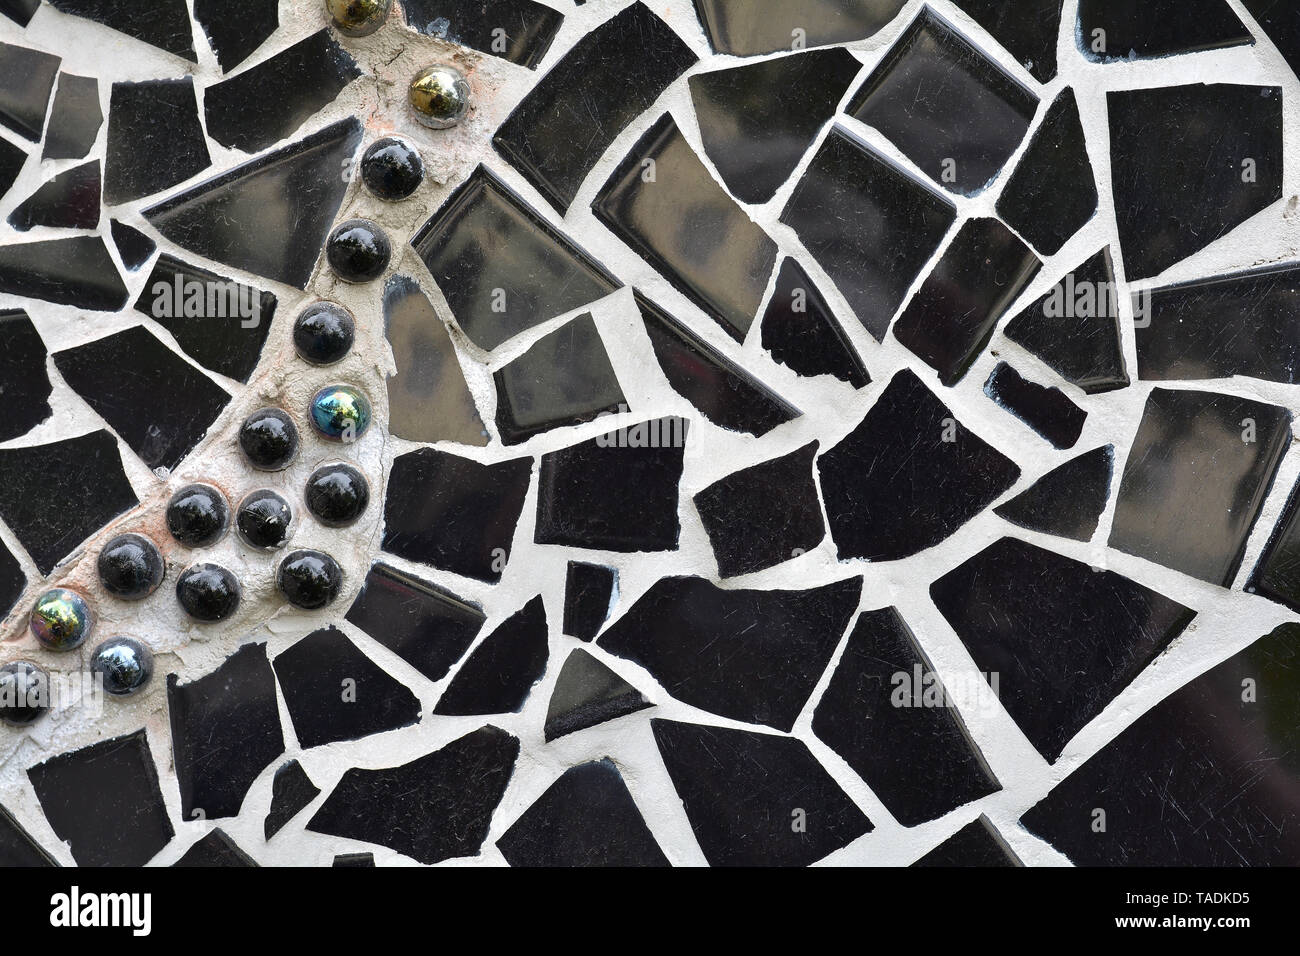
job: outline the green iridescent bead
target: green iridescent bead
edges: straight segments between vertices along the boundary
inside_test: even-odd
[[[391,8],[391,0],[326,0],[326,8],[336,29],[347,36],[356,37],[366,36],[378,30],[386,20]]]
[[[70,651],[81,645],[89,634],[93,625],[93,616],[88,603],[81,595],[67,589],[57,588],[47,592],[38,599],[31,613],[30,626],[33,634],[42,646],[53,651]]]
[[[313,425],[322,436],[333,441],[351,442],[359,439],[371,423],[371,406],[367,398],[353,387],[345,385],[333,385],[320,390],[311,401],[310,414]]]

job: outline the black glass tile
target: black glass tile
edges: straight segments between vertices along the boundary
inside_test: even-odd
[[[678,503],[688,421],[669,417],[637,423],[541,457],[535,537],[536,543],[621,552],[677,550],[680,531]]]
[[[1090,395],[1122,388],[1129,384],[1119,330],[1119,287],[1115,276],[1110,250],[1107,246],[1064,277],[1047,293],[1025,309],[1005,326],[1003,334],[1031,352],[1070,382]]]
[[[52,391],[46,368],[47,351],[43,341],[26,312],[20,310],[0,311],[0,396],[4,400],[5,413],[0,419],[0,442],[21,436],[51,416],[52,410],[49,401]]]
[[[123,265],[130,271],[136,271],[149,261],[158,245],[148,236],[133,227],[114,219],[110,221],[111,236],[116,247]]]
[[[41,445],[0,449],[0,515],[44,576],[87,538],[117,516],[135,507],[139,502],[124,472],[116,440],[105,429],[85,435]]]
[[[1295,759],[1300,737],[1296,708],[1300,697],[1300,625],[1286,624],[1164,699],[1093,756],[1022,817],[1022,826],[1048,840],[1079,866],[1293,866],[1300,857],[1300,807],[1295,796],[1300,780]],[[1095,832],[1096,810],[1105,811],[1105,832]]]
[[[1279,465],[1292,440],[1290,413],[1282,407],[1210,392],[1153,389],[1128,457],[1116,504],[1109,546],[1229,588],[1243,559],[1249,534],[1270,490]]]
[[[532,88],[493,137],[493,144],[560,212],[566,212],[590,170],[624,128],[651,107],[663,91],[697,59],[680,37],[644,4],[637,1],[587,34]]]
[[[695,75],[688,79],[704,149],[732,194],[745,203],[766,203],[789,178],[821,127],[829,120],[863,64],[845,49],[807,52]]]
[[[306,120],[332,102],[347,85],[363,74],[356,63],[326,28],[317,32],[234,76],[204,89],[204,108],[208,133],[216,141],[226,146],[248,152],[256,152],[292,135]]]
[[[941,382],[949,387],[960,381],[985,348],[1000,318],[1036,275],[1042,263],[1032,250],[996,218],[968,219],[893,326],[894,337],[938,372]]]
[[[805,271],[794,258],[785,258],[780,266],[775,289],[762,318],[762,346],[775,360],[803,376],[829,374],[859,389],[870,383],[870,377],[863,362],[849,341],[822,295]]]
[[[599,633],[610,613],[617,596],[618,580],[617,570],[606,566],[574,561],[569,561],[566,571],[565,597],[562,633],[589,642]]]
[[[56,835],[68,845],[78,866],[143,866],[173,839],[174,831],[160,792],[157,772],[143,728],[132,734],[98,742],[77,751],[61,754],[28,769],[27,774],[49,824]]]
[[[917,276],[931,259],[956,217],[955,207],[949,199],[876,152],[853,132],[835,125],[822,143],[781,215],[781,221],[791,226],[843,295],[859,321],[878,340],[883,339],[890,322]]]
[[[339,868],[370,868],[375,866],[373,853],[362,852],[336,855],[333,860],[332,867]]]
[[[300,746],[310,748],[345,740],[354,740],[414,724],[420,721],[420,703],[413,693],[373,663],[337,628],[327,627],[304,637],[274,659],[273,664]]]
[[[453,678],[434,709],[436,715],[459,716],[508,713],[521,711],[535,683],[543,676],[548,658],[548,625],[542,597],[537,596],[499,625],[472,652]]]
[[[105,166],[104,201],[112,206],[163,191],[196,175],[210,167],[211,159],[199,116],[193,78],[114,83],[111,90]]]
[[[487,835],[494,811],[508,785],[520,747],[518,739],[490,724],[462,737],[440,749],[399,767],[377,770],[349,769],[307,826],[312,831],[386,846],[427,865],[446,859],[476,855]]]
[[[245,867],[255,867],[259,865],[244,851],[221,828],[215,828],[191,846],[172,866],[177,867],[202,867],[206,868]]]
[[[1282,117],[1283,99],[1281,88],[1222,84],[1108,92],[1112,181],[1121,248],[1128,280],[1153,277],[1220,238],[1282,197],[1283,161]]]
[[[902,370],[895,377],[860,424],[837,445],[821,454],[817,463],[830,528],[840,559],[858,558],[879,561],[903,559],[938,544],[995,501],[1019,479],[1019,467],[961,424],[947,407],[910,370]]]
[[[1019,527],[1080,541],[1090,541],[1098,526],[1101,515],[1109,498],[1112,481],[1114,454],[1113,446],[1107,445],[1082,454],[1053,469],[1020,494],[994,509],[996,514]]]
[[[1190,623],[1196,612],[1114,572],[1096,568],[1013,538],[1003,538],[931,584],[930,596],[963,643],[1004,707],[1034,746],[1048,761],[1055,761],[1069,741],[1139,675]]]
[[[745,0],[695,0],[696,11],[714,52],[741,56],[748,56],[791,49],[798,43],[808,47],[850,42],[867,38],[887,24],[905,6],[905,0]]]
[[[734,339],[742,342],[758,310],[776,259],[777,246],[761,227],[723,190],[681,134],[671,114],[664,114],[637,142],[594,199],[591,207],[600,221],[718,323]]]
[[[4,139],[0,139],[0,199],[4,198],[16,180],[29,155],[24,150]]]
[[[657,360],[670,386],[684,397],[710,421],[722,428],[761,436],[776,427],[800,416],[801,412],[770,389],[761,381],[716,349],[661,307],[637,292],[635,299]]]
[[[954,4],[972,18],[1008,51],[1041,83],[1049,83],[1057,74],[1057,41],[1060,31],[1063,0],[1018,0],[1011,2],[1004,0],[953,0]]]
[[[1072,448],[1079,439],[1088,414],[1068,398],[1060,389],[1043,386],[1025,379],[1016,369],[1004,362],[999,362],[984,385],[985,394],[1005,410],[1019,419],[1058,449]]]
[[[896,609],[887,608],[861,614],[813,717],[812,731],[863,778],[899,823],[908,828],[943,815],[962,805],[1002,789],[969,734],[959,711],[922,647]]]
[[[1300,21],[1294,15],[1294,4],[1289,0],[1242,0],[1242,5],[1251,15],[1269,38],[1275,44],[1294,72],[1300,73]]]
[[[18,561],[4,544],[0,541],[0,619],[8,615],[24,592],[27,582],[27,578]]]
[[[1245,588],[1249,593],[1256,593],[1300,612],[1300,520],[1300,485],[1292,492]]]
[[[497,582],[509,557],[516,526],[531,479],[532,458],[521,458],[489,465],[427,447],[395,458],[390,475],[385,507],[384,550],[407,559],[483,581]]]
[[[60,63],[60,57],[39,51],[6,43],[0,43],[0,124],[32,142],[39,142],[45,126],[45,121]]]
[[[491,4],[478,0],[403,0],[402,9],[408,26],[420,32],[534,69],[544,57],[564,19],[563,15],[551,7],[531,0],[494,0]]]
[[[65,13],[99,22],[113,29],[192,62],[197,62],[188,10],[185,0],[157,0],[147,5],[135,3],[122,3],[117,0],[49,0],[55,8]]]
[[[361,123],[350,117],[290,145],[258,157],[219,176],[200,183],[143,212],[146,219],[166,238],[198,255],[304,289],[348,186],[339,171],[348,168],[362,140]]]
[[[516,867],[619,867],[670,866],[669,862],[652,835],[614,763],[607,758],[567,769],[510,827],[496,843],[509,865]]]
[[[614,413],[626,407],[627,402],[592,316],[584,313],[540,339],[520,356],[493,374],[497,398],[496,424],[503,444],[517,444],[550,429],[592,421],[603,413]]]
[[[704,856],[711,866],[806,866],[873,830],[872,823],[825,771],[802,741],[791,737],[659,720],[651,721],[656,742]]]
[[[1080,0],[1078,18],[1079,50],[1088,58],[1099,63],[1161,57],[1254,43],[1251,35],[1225,0],[1179,0],[1175,3],[1146,0]]]
[[[986,816],[981,815],[911,865],[915,867],[968,868],[994,868],[1019,867],[1024,866]]]
[[[277,769],[272,782],[271,804],[264,822],[264,835],[268,841],[321,793],[302,767],[298,760],[294,759],[287,762]]]
[[[1089,159],[1075,95],[1072,89],[1066,88],[1051,105],[997,202],[997,213],[1013,228],[1045,256],[1055,255],[1096,213],[1099,200],[1094,173]]]
[[[427,582],[382,563],[377,563],[370,569],[362,588],[346,616],[347,620],[400,657],[431,681],[441,680],[472,643],[486,620],[481,609]]]
[[[0,13],[16,22],[21,26],[27,26],[40,5],[40,0],[0,0]]]
[[[32,838],[5,807],[0,806],[0,867],[50,867],[59,865],[54,858]]]
[[[149,467],[174,469],[202,438],[230,400],[230,394],[180,358],[146,329],[138,326],[53,355],[54,363],[63,378],[126,442]],[[165,395],[167,400],[160,403],[158,395]],[[134,374],[121,374],[129,368]]]
[[[598,659],[580,647],[571,653],[562,666],[549,702],[544,727],[545,739],[549,741],[653,706],[639,691]]]
[[[247,59],[279,27],[278,0],[194,0],[194,17],[205,33],[223,71],[229,71]]]
[[[117,311],[126,304],[128,293],[120,275],[100,236],[76,236],[68,238],[0,246],[0,292],[34,298],[93,311]]]
[[[700,577],[661,578],[605,631],[598,641],[600,648],[641,665],[677,700],[726,717],[790,731],[830,660],[859,601],[863,580],[851,578],[806,590],[724,589]]]
[[[256,368],[269,332],[277,304],[276,297],[187,263],[165,253],[160,255],[135,305],[135,310],[153,318],[173,336],[186,354],[206,368],[241,382],[247,382]]]
[[[880,131],[927,175],[957,194],[968,196],[979,194],[994,180],[1019,147],[1039,106],[1037,96],[928,7],[924,8],[851,99],[848,108],[851,115]]]
[[[66,170],[43,183],[36,191],[13,210],[7,221],[16,231],[26,231],[36,226],[60,228],[93,229],[98,225],[100,218],[101,171],[99,161],[95,160]]]
[[[95,142],[104,118],[101,109],[97,81],[93,78],[60,73],[45,140],[42,159],[82,159],[89,153]]]
[[[413,278],[397,274],[386,281],[383,300],[385,332],[395,360],[396,374],[387,379],[389,406],[388,432],[396,437],[423,442],[450,441],[481,447],[488,443],[488,436],[458,360],[446,325]]]

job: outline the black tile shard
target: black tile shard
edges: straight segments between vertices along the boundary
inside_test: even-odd
[[[996,218],[968,219],[893,326],[894,337],[938,372],[941,383],[948,386],[956,384],[976,361],[991,338],[997,322],[1036,275],[1042,263],[1032,250]]]
[[[165,254],[160,255],[135,305],[135,310],[154,319],[174,337],[185,353],[206,368],[241,382],[247,382],[258,365],[278,303],[276,297]]]
[[[532,458],[523,458],[487,465],[439,450],[426,448],[399,456],[393,463],[386,500],[383,549],[391,554],[482,581],[498,582],[507,561],[532,474]]]
[[[1251,34],[1225,0],[1182,0],[1174,7],[1145,0],[1080,0],[1077,37],[1080,52],[1094,62],[1111,62],[1169,56],[1254,43]]]
[[[580,647],[571,653],[562,666],[549,702],[544,727],[545,740],[549,741],[653,706],[640,692],[601,661]]]
[[[1242,562],[1250,532],[1267,497],[1280,463],[1292,440],[1292,415],[1284,408],[1243,398],[1192,390],[1152,390],[1123,472],[1109,546],[1224,587],[1230,587]]]
[[[1295,796],[1300,780],[1294,756],[1300,746],[1300,721],[1296,721],[1296,703],[1300,698],[1300,626],[1290,622],[1162,700],[1075,771],[1021,818],[1021,824],[1050,843],[1080,866],[1178,866],[1182,867],[1293,866],[1300,857],[1300,809]],[[1093,832],[1098,808],[1106,813],[1106,833]]]
[[[848,107],[849,114],[880,131],[929,177],[959,195],[972,196],[982,192],[997,176],[1018,149],[1038,108],[1038,97],[926,5],[853,96]]]
[[[278,0],[194,0],[194,17],[205,33],[223,71],[229,71],[247,59],[279,27]]]
[[[802,376],[831,375],[860,389],[871,382],[865,366],[820,292],[796,260],[786,257],[780,267],[775,288],[761,321],[762,345],[774,359]]]
[[[1018,0],[1014,3],[1008,3],[1004,0],[954,0],[955,5],[972,18],[1009,52],[1041,83],[1049,83],[1057,74],[1057,41],[1060,31],[1063,0]]]
[[[860,424],[837,445],[821,454],[817,463],[830,528],[840,559],[861,558],[874,561],[899,560],[939,544],[1015,484],[1021,474],[1018,466],[958,422],[952,412],[909,370],[902,370],[895,377]]]
[[[49,121],[42,159],[82,159],[89,153],[95,142],[104,118],[101,109],[97,81],[93,78],[60,73]]]
[[[110,221],[111,235],[123,265],[130,271],[136,271],[148,261],[157,248],[157,244],[145,234],[131,226],[114,219]]]
[[[1019,527],[1080,541],[1091,541],[1109,497],[1112,481],[1114,454],[1113,446],[1107,445],[1082,454],[1053,469],[1020,494],[994,509],[996,514]]]
[[[820,129],[829,120],[863,64],[843,48],[806,52],[691,76],[689,86],[705,151],[733,195],[745,203],[766,203],[788,179]]]
[[[165,190],[198,174],[211,166],[211,159],[198,113],[198,106],[192,77],[114,83],[111,91],[105,166],[104,201],[110,205],[124,203]]]
[[[802,413],[766,386],[763,382],[720,352],[661,307],[637,292],[635,300],[657,360],[670,386],[685,398],[711,422],[719,427],[760,437],[780,425],[799,417]]]
[[[157,772],[144,729],[131,734],[98,742],[77,751],[60,754],[28,769],[27,774],[49,824],[57,836],[67,844],[78,866],[134,867],[146,864],[172,839],[174,832],[160,791]]]
[[[860,615],[813,718],[813,732],[863,778],[899,823],[908,828],[943,815],[957,807],[1002,789],[969,734],[957,706],[909,627],[894,607]]]
[[[50,0],[51,4],[63,13],[92,20],[191,62],[197,62],[193,41],[192,28],[185,0],[157,0],[147,5],[130,3],[124,4],[115,0]]]
[[[1019,867],[1024,866],[986,816],[981,815],[938,846],[912,864],[913,867],[970,868],[994,868]]]
[[[1129,385],[1119,328],[1119,287],[1114,272],[1110,249],[1106,247],[1061,279],[1051,290],[1006,324],[1004,334],[1039,358],[1068,381],[1090,394],[1104,393]]]
[[[511,826],[496,843],[508,863],[514,867],[661,867],[670,865],[645,822],[613,761],[606,758],[567,769]]]
[[[32,142],[39,142],[44,131],[47,112],[61,60],[58,56],[7,43],[0,43],[0,124]]]
[[[244,851],[221,828],[215,828],[195,843],[171,866],[180,867],[224,868],[229,867],[255,867],[259,865]]]
[[[1074,91],[1067,87],[1052,103],[996,204],[998,214],[1044,256],[1055,255],[1096,213],[1099,201],[1094,172],[1089,158]]]
[[[607,619],[617,598],[618,580],[618,570],[606,566],[574,561],[569,561],[566,571],[565,597],[562,633],[588,642],[597,635]]]
[[[1002,704],[1036,749],[1049,761],[1055,761],[1069,741],[1133,681],[1192,622],[1194,611],[1114,572],[1098,569],[1013,538],[1002,538],[933,583],[930,588],[931,598],[962,641]]]
[[[1112,182],[1120,242],[1128,280],[1154,277],[1222,237],[1282,197],[1282,92],[1279,88],[1219,83],[1107,93],[1110,130]]]
[[[268,841],[321,793],[297,760],[293,759],[278,768],[272,781],[271,804],[264,822],[264,835]]]
[[[182,685],[175,674],[168,674],[167,687],[174,760],[185,820],[236,816],[251,784],[285,749],[277,703],[275,679],[264,643],[243,645],[212,672]]]
[[[497,398],[496,424],[503,444],[517,444],[551,429],[588,422],[605,413],[615,413],[627,407],[627,402],[592,316],[586,312],[535,342],[528,350],[493,374]]]
[[[904,0],[858,0],[849,4],[839,0],[695,0],[695,8],[712,48],[716,53],[749,56],[792,49],[796,43],[809,47],[851,42],[869,37],[889,23],[905,4]]]
[[[999,362],[984,385],[985,394],[1005,410],[1019,419],[1058,449],[1072,448],[1080,437],[1088,414],[1073,402],[1060,389],[1045,386],[1026,380],[1016,369],[1004,362]]]
[[[873,830],[872,823],[825,771],[802,741],[791,737],[659,720],[651,721],[656,742],[704,856],[711,866],[806,866]]]
[[[490,724],[452,742],[443,748],[396,768],[377,770],[349,769],[307,826],[312,831],[386,846],[428,866],[446,859],[476,855],[488,833],[492,815],[509,782],[519,750],[519,740]]]
[[[1291,493],[1245,588],[1246,592],[1258,594],[1300,612],[1300,520],[1300,484]]]
[[[88,537],[117,516],[135,507],[139,502],[124,471],[116,440],[106,429],[77,437],[40,445],[0,449],[0,515],[44,576]]]
[[[806,590],[724,589],[700,577],[661,578],[598,640],[600,648],[641,665],[677,700],[726,717],[790,731],[830,660],[860,599],[862,578],[851,578]]]
[[[103,240],[98,236],[76,236],[68,238],[0,246],[0,292],[34,298],[93,311],[117,311],[126,304],[128,292]]]
[[[583,37],[528,93],[492,138],[498,152],[515,166],[556,208],[565,213],[592,167],[624,128],[651,107],[666,88],[698,60],[681,38],[644,4],[637,1]]]
[[[1300,73],[1300,23],[1294,16],[1293,4],[1286,0],[1242,0],[1242,6],[1247,10],[1267,36],[1277,47],[1294,72]]]
[[[348,169],[362,139],[361,123],[350,117],[290,145],[255,158],[219,176],[200,183],[143,212],[146,219],[167,239],[205,258],[305,289],[348,186],[339,170]]]
[[[28,157],[27,153],[21,148],[4,139],[0,139],[0,200],[4,197],[16,181]]]
[[[0,13],[24,27],[28,25],[40,5],[40,0],[0,0]]]
[[[101,171],[99,161],[95,160],[66,170],[47,181],[35,192],[14,209],[7,221],[16,230],[22,232],[38,226],[79,229],[94,229],[100,221]]]
[[[0,618],[6,617],[24,593],[28,580],[19,562],[4,544],[0,541]]]
[[[0,419],[0,442],[20,437],[52,415],[50,400],[52,388],[46,369],[47,350],[39,334],[26,312],[20,310],[0,311],[0,395],[4,399],[5,414]]]
[[[821,145],[780,217],[783,223],[789,224],[844,296],[860,323],[878,340],[882,340],[893,317],[912,284],[938,248],[957,215],[951,200],[875,151],[855,134],[835,125]]]
[[[533,0],[495,0],[490,4],[469,0],[403,0],[402,9],[408,26],[421,33],[474,49],[532,69],[543,59],[564,19],[563,15],[551,7]]]
[[[327,29],[323,29],[230,78],[207,88],[204,93],[204,106],[208,133],[216,141],[226,146],[248,152],[256,152],[292,135],[305,121],[332,102],[347,85],[362,75],[361,69]]]
[[[457,716],[511,713],[520,711],[537,681],[543,676],[548,658],[548,625],[542,597],[537,596],[503,622],[476,647],[451,681],[434,710],[434,714]]]
[[[679,418],[668,417],[629,425],[570,447],[541,456],[535,535],[536,543],[621,552],[668,551],[677,550],[680,531],[678,504],[688,422]]]
[[[53,867],[59,865],[55,859],[31,837],[6,808],[0,805],[0,867]]]
[[[359,853],[341,854],[334,856],[332,867],[339,868],[370,868],[375,866],[374,855],[368,851]]]
[[[552,227],[491,172],[480,165],[412,239],[410,243],[435,279],[464,334],[481,349],[492,350],[512,337],[543,322],[601,299],[620,287],[616,279],[586,253]]]

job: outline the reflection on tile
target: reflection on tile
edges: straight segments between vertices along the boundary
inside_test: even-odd
[[[573,651],[565,661],[556,681],[547,709],[544,732],[547,741],[619,718],[652,706],[639,691],[598,659],[582,648]]]
[[[1037,96],[926,6],[851,99],[848,109],[851,115],[880,131],[927,175],[954,192],[968,197],[980,193],[991,183],[1019,147],[1039,106]]]
[[[873,830],[872,823],[824,770],[802,741],[791,737],[660,720],[651,721],[655,739],[704,856],[711,866],[806,866]],[[807,822],[803,828],[793,825],[800,818]]]
[[[776,361],[803,376],[830,374],[860,389],[870,383],[870,375],[820,292],[796,260],[787,258],[782,261],[774,291],[762,318],[762,345]]]
[[[848,130],[835,125],[822,144],[781,215],[781,221],[791,226],[849,303],[859,321],[878,340],[883,339],[890,322],[912,284],[933,255],[956,217],[955,207],[949,199],[882,156]]]
[[[1225,0],[1180,0],[1176,3],[1156,0],[1080,0],[1078,18],[1079,49],[1084,56],[1096,62],[1111,62],[1160,57],[1254,43],[1253,37]]]
[[[1024,866],[987,817],[982,815],[912,864],[915,867],[934,867],[953,868],[957,867],[986,868],[1019,867]]]
[[[36,226],[60,228],[93,229],[98,225],[100,218],[101,171],[99,161],[95,160],[69,169],[44,182],[40,188],[15,208],[8,218],[8,223],[17,231],[26,231]]]
[[[1300,22],[1294,15],[1293,4],[1286,0],[1241,0],[1242,4],[1277,47],[1294,72],[1300,73]]]
[[[618,572],[614,568],[582,562],[569,561],[566,569],[565,598],[562,630],[564,634],[589,642],[597,635],[607,619],[617,598],[618,584]]]
[[[838,0],[695,0],[696,11],[715,52],[743,56],[748,56],[791,49],[796,42],[808,47],[850,42],[867,38],[887,24],[905,6],[905,0],[861,0],[848,4]]]
[[[1300,519],[1300,485],[1291,493],[1273,531],[1245,588],[1249,593],[1256,593],[1300,612]]]
[[[776,244],[717,183],[678,129],[671,114],[664,114],[637,142],[591,204],[598,219],[720,325],[735,341],[743,341],[758,308],[775,264]]]
[[[1291,439],[1291,414],[1282,407],[1210,392],[1156,389],[1148,397],[1141,424],[1128,456],[1115,511],[1109,545],[1223,587],[1230,587],[1243,558],[1248,538]]]
[[[955,5],[966,13],[990,34],[1028,70],[1040,83],[1048,83],[1057,75],[1057,41],[1060,31],[1063,0],[1018,0],[1014,3],[1008,3],[1004,0],[954,0]]]
[[[27,26],[40,5],[40,0],[0,0],[0,13],[16,22],[21,26]]]
[[[204,837],[194,843],[172,866],[177,867],[255,867],[259,865],[250,857],[220,828],[215,828]]]
[[[200,119],[193,78],[186,78],[114,83],[111,91],[106,153],[104,199],[107,204],[114,205],[157,193],[197,175],[212,164]]]
[[[153,254],[157,247],[156,243],[146,235],[133,227],[114,219],[110,223],[112,239],[123,265],[130,271],[136,271],[146,263]]]
[[[548,658],[548,625],[542,598],[538,595],[501,624],[480,643],[461,666],[433,710],[436,715],[463,716],[520,712],[534,685],[543,676]]]
[[[49,400],[52,390],[46,369],[47,352],[43,341],[27,314],[23,310],[0,311],[0,394],[4,401],[5,414],[0,417],[0,442],[21,436],[50,417],[52,412]]]
[[[6,808],[0,804],[0,867],[49,867],[58,865],[54,858],[30,836]],[[4,5],[0,5],[1,13]]]
[[[1108,92],[1112,180],[1120,242],[1128,280],[1155,277],[1171,266],[1206,247],[1282,197],[1282,89],[1275,87],[1219,84]]]
[[[863,64],[843,48],[803,53],[694,75],[688,80],[704,148],[731,193],[746,203],[768,202],[792,173],[820,129],[830,118]]]
[[[247,59],[278,27],[278,0],[194,0],[194,17],[205,33],[223,71],[229,71]]]
[[[117,0],[49,0],[53,6],[64,13],[98,22],[120,32],[166,51],[191,62],[197,62],[193,44],[192,28],[185,0],[155,0],[146,7],[140,4],[122,3]]]
[[[436,37],[534,69],[544,57],[564,19],[563,15],[551,7],[531,0],[494,0],[490,4],[472,0],[403,0],[402,7],[407,25],[421,33]]]
[[[31,49],[0,42],[0,124],[32,142],[39,142],[45,126],[45,119],[61,61],[57,56]]]
[[[42,159],[80,159],[85,157],[93,146],[103,121],[97,81],[93,78],[60,73],[48,126]]]
[[[1022,817],[1021,823],[1081,866],[1293,866],[1300,857],[1300,807],[1295,796],[1299,781],[1294,756],[1300,744],[1300,724],[1294,717],[1300,690],[1300,625],[1286,624],[1164,699],[1093,756]],[[1107,812],[1107,832],[1098,834],[1093,825],[1096,809]]]
[[[997,682],[997,694],[1002,704],[1033,745],[1049,761],[1055,761],[1069,741],[1139,675],[1192,622],[1193,611],[1114,572],[1095,568],[1013,538],[1002,538],[933,583],[929,589],[932,599],[964,644],[987,682]]]
[[[268,841],[320,794],[320,790],[311,780],[297,759],[284,763],[276,772],[272,782],[271,804],[264,822],[264,836]]]
[[[984,385],[985,394],[1005,410],[1014,415],[1058,449],[1073,448],[1082,432],[1088,414],[1068,398],[1060,389],[1043,386],[1024,379],[1016,369],[1004,362],[999,362]]]
[[[4,544],[0,541],[0,619],[6,616],[13,608],[24,592],[28,580],[19,562]]]
[[[1019,479],[1019,467],[962,425],[949,410],[910,370],[902,370],[895,377],[860,424],[836,446],[822,453],[817,463],[830,528],[840,559],[861,558],[876,561],[900,560],[938,544],[987,507]]]
[[[644,4],[637,1],[583,37],[527,94],[492,139],[497,151],[514,165],[562,214],[567,211],[591,168],[626,126],[649,109],[662,92],[697,59],[680,37]]]
[[[599,647],[642,666],[679,701],[725,717],[790,731],[830,660],[859,601],[863,579],[850,578],[807,590],[726,589],[699,577],[673,577],[659,580],[602,634]]]
[[[1091,541],[1110,495],[1114,458],[1114,446],[1106,445],[1078,456],[1050,471],[1027,489],[994,510],[997,515],[1019,527],[1081,541]]]
[[[894,607],[860,615],[813,718],[813,732],[863,778],[899,823],[908,827],[934,819],[964,804],[1002,789],[969,734],[958,708],[909,627]]]
[[[437,282],[463,332],[479,347],[490,351],[517,334],[554,317],[592,303],[619,288],[619,283],[598,263],[544,221],[491,172],[481,165],[451,196],[410,242]]]
[[[4,139],[0,139],[0,199],[4,198],[16,180],[28,157],[24,150]]]

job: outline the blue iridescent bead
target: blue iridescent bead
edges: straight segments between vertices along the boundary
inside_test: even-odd
[[[153,655],[149,648],[137,641],[126,637],[115,637],[104,641],[94,650],[90,664],[92,672],[102,678],[104,692],[119,697],[134,694],[147,684],[153,673]]]
[[[313,425],[322,436],[333,441],[351,442],[360,438],[370,424],[372,411],[369,400],[356,389],[346,385],[332,385],[317,392],[311,403],[310,414]]]
[[[38,599],[31,613],[30,626],[32,633],[44,648],[54,651],[70,651],[81,645],[89,634],[93,625],[93,615],[87,600],[77,593],[63,588],[56,588],[47,592]]]

